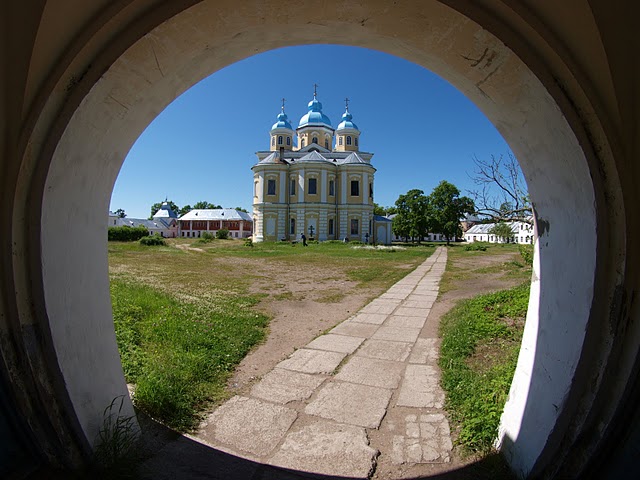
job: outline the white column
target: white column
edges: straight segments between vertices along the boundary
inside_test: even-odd
[[[279,202],[281,203],[285,203],[285,197],[287,185],[286,178],[286,173],[287,172],[283,171],[280,174],[280,189]]]
[[[321,201],[322,203],[326,203],[327,199],[327,190],[328,186],[327,179],[327,174],[326,170],[322,170],[321,175],[321,179],[319,189],[320,187],[321,193]]]
[[[304,169],[299,170],[298,185],[299,185],[298,192],[298,200],[299,204],[304,202],[304,198],[305,180]]]
[[[362,178],[363,178],[362,193],[362,199],[363,197],[362,203],[364,204],[368,204],[369,196],[368,198],[369,192],[369,188],[368,190],[369,184],[369,176],[367,172],[364,172]]]
[[[264,171],[263,173],[262,171],[258,173],[258,182],[256,186],[256,193],[258,200],[259,204],[264,202]]]
[[[342,172],[342,179],[341,186],[342,184],[341,191],[341,198],[340,203],[345,204],[347,203],[347,184],[348,176],[346,172]]]

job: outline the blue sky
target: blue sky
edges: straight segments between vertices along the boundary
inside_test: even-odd
[[[129,152],[114,187],[110,209],[123,208],[130,218],[147,218],[151,204],[167,198],[182,206],[204,200],[227,207],[242,207],[251,211],[252,193],[252,165],[256,163],[255,151],[269,149],[269,130],[280,110],[281,98],[286,98],[285,111],[295,129],[313,95],[313,83],[318,84],[318,98],[335,129],[344,111],[344,97],[350,98],[349,109],[361,132],[360,150],[375,153],[371,163],[377,168],[375,200],[380,205],[392,205],[399,195],[413,188],[423,189],[427,195],[443,179],[455,184],[465,195],[473,186],[469,176],[473,170],[472,157],[487,158],[492,154],[506,154],[509,147],[490,122],[465,96],[441,78],[420,66],[381,52],[354,47],[315,45],[279,49],[257,55],[231,65],[203,80],[175,100],[146,129]]]

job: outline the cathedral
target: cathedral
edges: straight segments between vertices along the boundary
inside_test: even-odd
[[[341,121],[334,130],[329,118],[322,112],[322,105],[315,90],[313,98],[308,104],[308,112],[302,116],[295,132],[284,110],[284,101],[276,122],[270,130],[270,149],[257,152],[258,161],[252,168],[254,175],[253,201],[254,233],[253,238],[254,242],[287,240],[298,241],[303,233],[309,240],[355,240],[367,243],[389,243],[391,239],[391,222],[384,217],[374,216],[374,175],[376,170],[371,164],[372,153],[360,151],[360,131],[352,119],[347,99]]]

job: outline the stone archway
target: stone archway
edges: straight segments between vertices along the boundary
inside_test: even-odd
[[[21,326],[32,325],[40,339],[27,355],[31,364],[11,370],[10,379],[18,383],[31,374],[26,391],[39,391],[38,400],[28,400],[28,406],[52,397],[55,402],[46,407],[59,427],[56,434],[39,431],[41,446],[68,437],[76,447],[58,453],[70,461],[92,444],[105,406],[116,396],[126,393],[113,333],[107,278],[104,217],[115,178],[129,148],[148,123],[175,97],[208,74],[247,56],[280,46],[327,42],[378,49],[417,63],[443,76],[467,95],[497,127],[521,161],[536,210],[539,237],[529,313],[522,352],[501,427],[501,446],[513,468],[523,476],[544,472],[554,474],[564,463],[580,470],[588,464],[589,452],[599,452],[602,435],[579,436],[593,426],[617,428],[613,419],[634,366],[637,338],[625,330],[631,329],[625,272],[629,228],[626,202],[619,169],[625,166],[611,142],[606,116],[589,102],[587,83],[572,60],[529,12],[508,10],[496,1],[489,12],[477,5],[433,1],[394,5],[376,1],[361,5],[328,0],[320,12],[312,3],[251,1],[241,3],[204,1],[187,8],[191,1],[144,11],[140,1],[128,9],[114,5],[84,19],[84,28],[59,61],[28,116],[29,125],[9,153],[17,168],[7,179],[12,202],[2,210],[11,219],[12,258],[3,257],[3,263],[11,268],[11,278],[5,277],[3,290],[18,292],[6,308],[13,337],[29,341]],[[34,24],[34,63],[39,59],[52,25],[62,21],[49,3]],[[601,26],[585,4],[576,14],[594,31]],[[8,364],[25,349],[4,341],[3,357]],[[605,376],[615,360],[619,377],[613,381]],[[610,327],[625,314],[624,332]],[[605,406],[604,397],[614,395],[612,406]]]

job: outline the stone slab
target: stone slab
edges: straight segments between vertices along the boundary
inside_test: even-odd
[[[393,312],[401,302],[398,300],[394,300],[390,299],[386,300],[380,300],[376,299],[361,309],[359,313],[368,313],[389,314]]]
[[[437,339],[433,338],[424,339],[419,337],[418,339],[412,348],[410,357],[409,358],[409,363],[418,364],[434,364],[434,366],[438,359]]]
[[[358,384],[391,389],[397,388],[400,382],[405,368],[405,364],[386,360],[375,359],[358,356],[354,356],[345,364],[344,364],[335,378],[344,381]]]
[[[365,323],[370,324],[381,325],[386,319],[388,315],[387,314],[373,313],[359,313],[348,321],[359,323]]]
[[[361,345],[365,338],[361,337],[349,336],[329,333],[318,337],[308,344],[307,344],[305,348],[351,354]]]
[[[378,428],[387,408],[392,392],[386,389],[343,382],[335,381],[325,385],[318,393],[315,399],[305,407],[305,413],[336,421],[367,428]]]
[[[439,384],[439,380],[437,371],[435,367],[428,365],[417,365],[411,364],[407,366],[396,404],[398,406],[403,406],[421,408],[433,408],[442,409],[444,401],[444,393]]]
[[[352,336],[358,337],[369,338],[375,333],[379,327],[373,324],[366,324],[348,321],[345,321],[330,331],[330,333]]]
[[[378,298],[383,299],[394,299],[403,300],[409,295],[408,291],[407,293],[385,293],[383,294]]]
[[[268,463],[297,471],[344,477],[355,479],[367,479],[375,466],[375,461],[378,451],[370,447],[366,433],[363,428],[350,425],[338,424],[325,421],[319,421],[288,434],[280,448]]]
[[[430,312],[430,308],[411,308],[403,306],[398,307],[394,313],[394,315],[406,316],[421,317],[426,319]]]
[[[205,439],[210,436],[234,449],[243,451],[262,456],[269,455],[282,439],[297,417],[297,411],[285,407],[250,398],[235,396],[215,410],[208,418],[203,433]]]
[[[307,349],[299,349],[292,354],[289,358],[279,363],[277,367],[289,370],[299,371],[305,373],[323,373],[325,374],[332,373],[341,362],[345,358],[346,354],[337,352],[331,352]]]
[[[414,328],[421,329],[426,322],[426,317],[410,316],[395,315],[391,315],[385,322],[384,326],[389,327],[410,328]]]
[[[300,401],[308,399],[311,395],[322,383],[327,377],[319,375],[312,375],[278,368],[274,368],[271,372],[267,373],[251,390],[251,395],[266,400],[277,403],[284,404],[294,401]]]
[[[393,435],[391,458],[393,464],[440,463],[446,463],[450,462],[452,447],[449,424],[445,416],[440,413],[418,415],[414,414],[406,415],[403,423],[405,428],[404,435]]]
[[[400,362],[404,362],[410,354],[411,348],[411,343],[398,342],[385,340],[368,339],[356,353],[357,356]]]
[[[421,329],[415,328],[407,328],[393,327],[381,326],[372,337],[373,339],[397,341],[398,342],[414,343],[418,337]]]
[[[427,299],[423,297],[419,299],[412,299],[410,295],[402,304],[402,307],[415,308],[431,308],[432,304],[433,304],[433,300]]]

